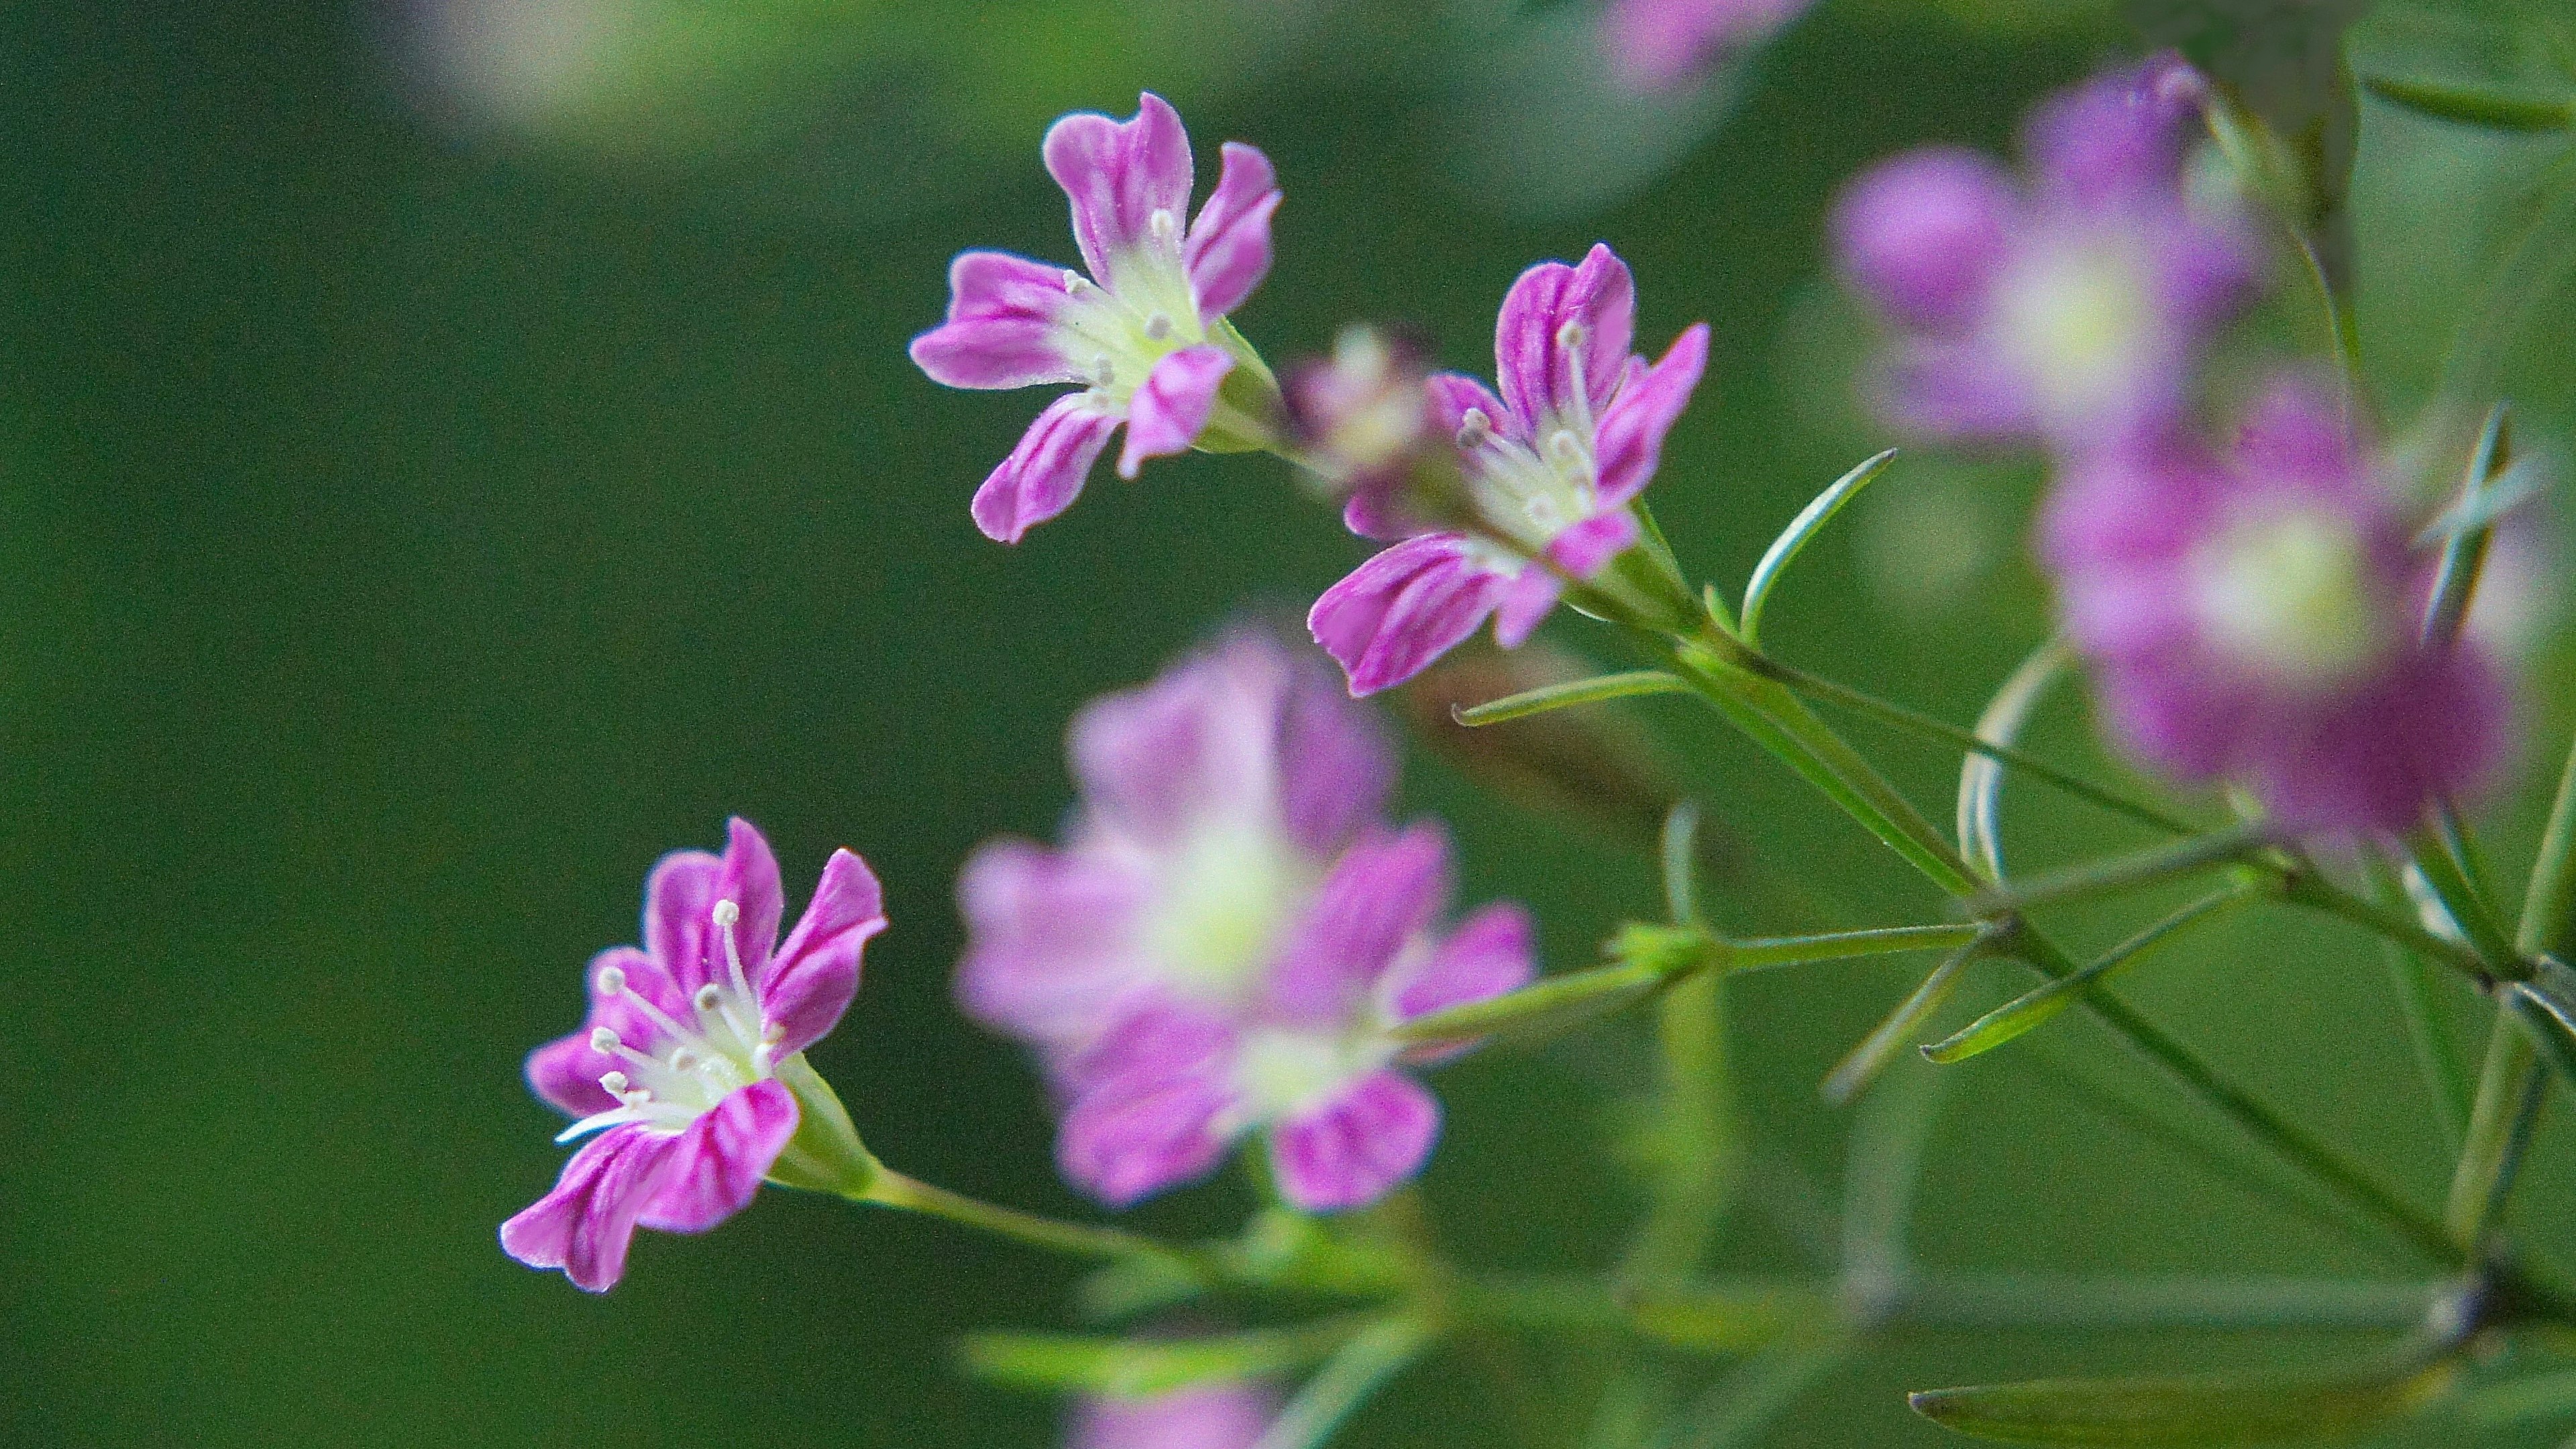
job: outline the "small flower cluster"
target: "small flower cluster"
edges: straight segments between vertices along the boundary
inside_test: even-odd
[[[1875,396],[1886,418],[1907,434],[1956,441],[2040,443],[2054,456],[2057,483],[2043,513],[2040,556],[2057,584],[2066,635],[2094,664],[2109,724],[2138,756],[2181,779],[2239,782],[2288,828],[2332,834],[2403,828],[2432,800],[2476,787],[2502,756],[2507,712],[2501,675],[2473,642],[2424,638],[2417,624],[2431,558],[2416,551],[2398,483],[2344,409],[2296,374],[2269,383],[2232,450],[2203,442],[2194,388],[2211,338],[2259,295],[2265,259],[2244,204],[2188,184],[2189,143],[2209,88],[2185,63],[2169,57],[2098,78],[2041,106],[2026,130],[2027,185],[1976,152],[1934,147],[1889,160],[1852,185],[1834,217],[1841,271],[1896,332]]]

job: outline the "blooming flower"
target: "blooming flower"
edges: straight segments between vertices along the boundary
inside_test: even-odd
[[[1635,292],[1627,266],[1604,245],[1595,245],[1579,267],[1547,261],[1525,271],[1505,297],[1497,324],[1497,394],[1470,377],[1440,373],[1428,382],[1435,421],[1457,446],[1476,533],[1439,528],[1402,538],[1320,596],[1308,619],[1315,638],[1345,668],[1353,694],[1372,693],[1407,680],[1494,616],[1497,639],[1509,648],[1525,640],[1564,592],[1560,574],[1587,581],[1642,537],[1633,502],[1654,473],[1664,440],[1706,367],[1708,328],[1695,323],[1652,365],[1630,352]],[[1356,530],[1381,535],[1407,532],[1407,520],[1367,506],[1363,494],[1349,517]]]
[[[1148,687],[1095,702],[1074,721],[1070,753],[1084,796],[1060,851],[1007,840],[980,850],[959,886],[970,937],[958,987],[969,1014],[1038,1048],[1065,1107],[1058,1159],[1072,1181],[1118,1206],[1207,1172],[1235,1139],[1267,1129],[1282,1193],[1318,1211],[1367,1203],[1419,1170],[1436,1136],[1438,1105],[1399,1067],[1395,1022],[1522,985],[1531,973],[1529,924],[1517,907],[1490,906],[1445,934],[1437,924],[1449,896],[1446,843],[1430,825],[1392,835],[1376,823],[1394,770],[1386,740],[1331,679],[1265,637],[1243,632],[1180,664]]]
[[[1899,333],[1878,399],[1897,427],[1938,438],[2039,439],[2062,448],[2090,447],[2152,432],[2180,412],[2204,337],[2252,297],[2261,253],[2237,208],[2187,198],[2180,171],[2202,80],[2179,60],[2167,58],[2100,77],[2043,104],[2026,128],[2027,188],[1987,156],[1955,148],[1931,147],[1894,158],[1861,177],[1841,200],[1831,224],[1845,279],[1876,303]]]
[[[1047,383],[1082,383],[1050,404],[973,497],[972,516],[987,536],[1009,543],[1071,505],[1113,431],[1128,429],[1117,471],[1132,480],[1147,457],[1176,454],[1221,435],[1233,446],[1252,446],[1266,435],[1266,424],[1219,397],[1228,376],[1241,367],[1268,384],[1263,362],[1223,318],[1256,289],[1271,264],[1270,222],[1281,198],[1270,162],[1250,145],[1226,143],[1218,185],[1185,231],[1181,223],[1195,182],[1189,141],[1177,113],[1158,96],[1145,93],[1129,122],[1081,112],[1056,121],[1042,144],[1046,167],[1070,197],[1075,240],[1089,274],[1002,253],[970,250],[954,259],[946,322],[914,339],[910,356],[936,382],[959,388],[1008,389]]]
[[[1258,1443],[1276,1409],[1276,1396],[1256,1382],[1228,1381],[1195,1385],[1154,1396],[1135,1398],[1089,1397],[1078,1402],[1068,1434],[1068,1449],[1250,1449]]]
[[[2115,731],[2141,756],[2181,778],[2239,780],[2286,826],[2333,833],[2405,827],[2432,797],[2473,789],[2501,759],[2508,715],[2502,677],[2475,639],[2435,648],[2417,637],[2424,561],[2414,556],[2396,498],[2349,441],[2337,409],[2306,386],[2281,382],[2255,408],[2231,456],[2219,458],[2179,435],[2093,457],[2072,471],[2046,508],[2041,537],[2070,639],[2094,661],[2101,698]]]
[[[777,940],[784,907],[778,869],[763,835],[737,817],[723,856],[686,850],[665,856],[647,881],[641,948],[613,947],[592,961],[586,1029],[539,1048],[527,1060],[527,1078],[540,1097],[578,1119],[557,1140],[596,1134],[569,1160],[552,1191],[501,1227],[503,1248],[530,1267],[561,1268],[576,1285],[596,1293],[617,1283],[635,1227],[685,1233],[708,1230],[743,1207],[798,1132],[801,1106],[782,1073],[802,1070],[801,1051],[830,1031],[855,994],[864,942],[885,926],[878,882],[863,860],[844,849],[831,856],[806,912],[782,945]]]
[[[1611,0],[1601,19],[1601,34],[1616,76],[1637,91],[1656,92],[1672,89],[1721,60],[1759,45],[1801,15],[1815,0]]]

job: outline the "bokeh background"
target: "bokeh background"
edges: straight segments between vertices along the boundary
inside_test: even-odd
[[[1200,141],[1256,140],[1284,175],[1277,270],[1238,320],[1274,359],[1321,349],[1350,318],[1418,322],[1451,364],[1484,371],[1493,304],[1522,265],[1609,239],[1637,268],[1646,344],[1708,318],[1716,353],[1653,497],[1687,563],[1730,586],[1809,494],[1879,443],[1849,399],[1865,331],[1819,273],[1820,217],[1841,177],[1926,137],[2005,145],[2022,104],[2132,43],[2118,14],[2084,0],[1830,0],[1754,60],[1676,98],[1622,100],[1601,81],[1584,3],[424,0],[409,4],[13,4],[0,19],[0,1023],[0,1441],[34,1445],[686,1444],[1035,1447],[1054,1440],[1057,1406],[963,1381],[950,1354],[968,1329],[1067,1325],[1076,1269],[942,1227],[776,1190],[707,1239],[642,1238],[627,1283],[597,1300],[503,1258],[493,1227],[552,1180],[555,1120],[519,1083],[521,1054],[574,1021],[582,962],[631,934],[643,872],[739,810],[768,828],[797,896],[835,844],[863,850],[889,884],[891,918],[853,1015],[813,1054],[889,1162],[964,1191],[1071,1215],[1034,1077],[950,1007],[954,868],[989,833],[1046,831],[1065,805],[1061,721],[1242,610],[1298,609],[1360,551],[1269,462],[1186,457],[1094,493],[1015,551],[976,536],[964,500],[1036,404],[934,389],[901,349],[943,306],[946,258],[968,244],[1066,256],[1061,204],[1034,151],[1053,114],[1169,94]],[[1910,1236],[1922,1261],[1953,1267],[2404,1274],[2405,1261],[2246,1192],[2088,1095],[2121,1090],[2224,1153],[2231,1141],[2073,1019],[1951,1076]],[[1962,719],[2046,628],[2021,543],[2031,466],[1910,457],[1801,566],[1774,618],[1786,656]],[[2263,918],[2215,932],[2131,979],[2135,1001],[2425,1202],[2446,1165],[2374,948],[2315,920]],[[1426,1186],[1441,1241],[1470,1264],[1548,1269],[1608,1262],[1636,1205],[1617,1144],[1650,1060],[1615,1027],[1544,1051],[1495,1052],[1444,1074],[1452,1125]],[[2422,399],[2550,141],[2485,138],[2367,104],[2357,188],[2363,333],[2395,417]],[[1735,993],[1756,1179],[1722,1256],[1745,1269],[1797,1270],[1837,1202],[1848,1124],[1813,1085],[1909,984],[1914,961],[1760,978]],[[1633,712],[1741,850],[1816,888],[1808,920],[1755,874],[1725,888],[1736,920],[1774,926],[1919,920],[1933,905],[1892,858],[1676,704]],[[1935,1444],[1900,1390],[2040,1371],[2198,1365],[2354,1350],[2351,1339],[1932,1334],[1904,1337],[1812,1387],[1765,1441],[1788,1446]],[[1649,861],[1610,830],[1504,801],[1417,749],[1406,798],[1454,822],[1472,894],[1529,900],[1561,968],[1654,898]],[[1548,1356],[1506,1349],[1418,1369],[1360,1416],[1348,1443],[1487,1444],[1581,1420]],[[2465,24],[2488,5],[2374,12],[2355,53],[2448,74],[2516,67]],[[2564,298],[2531,326],[2503,374],[2535,442],[2557,447],[2576,412]],[[2126,843],[2100,820],[2023,790],[2008,802],[2017,852],[2035,864]],[[2576,1151],[2546,1129],[2517,1226],[2566,1263]],[[2570,651],[2544,618],[2530,630],[2530,727],[2552,756],[2571,722]],[[1170,1232],[1224,1231],[1249,1199],[1223,1180],[1137,1214]],[[2545,759],[2487,812],[2500,860],[2527,860]],[[1859,729],[1938,815],[1956,764]],[[2106,773],[2071,697],[2040,721],[2038,746]],[[2248,345],[2313,345],[2292,292]],[[2390,1442],[2465,1443],[2439,1423]],[[1684,1392],[1725,1368],[1676,1363]],[[1607,647],[1566,619],[1559,646]]]

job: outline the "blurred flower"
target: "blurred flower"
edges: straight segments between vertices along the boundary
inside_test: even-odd
[[[1088,385],[1051,403],[973,497],[973,517],[987,536],[1010,543],[1072,504],[1113,431],[1128,429],[1117,471],[1132,479],[1145,458],[1179,453],[1202,441],[1237,448],[1257,446],[1270,436],[1266,407],[1236,405],[1219,394],[1239,366],[1269,387],[1264,363],[1223,318],[1258,286],[1271,262],[1270,220],[1281,198],[1269,161],[1250,145],[1226,143],[1219,184],[1185,232],[1182,222],[1195,181],[1189,142],[1177,113],[1156,95],[1144,94],[1136,117],[1124,123],[1090,113],[1065,116],[1049,130],[1042,148],[1047,168],[1071,199],[1074,236],[1090,276],[1000,252],[963,252],[951,266],[952,301],[944,324],[913,339],[910,356],[934,380],[953,387],[1002,390],[1052,382]]]
[[[1347,500],[1354,530],[1373,532],[1369,520],[1397,515],[1408,492],[1456,496],[1457,458],[1431,413],[1423,348],[1412,340],[1361,324],[1343,330],[1329,359],[1304,361],[1288,370],[1283,389],[1287,428],[1299,461],[1333,497]]]
[[[1250,1449],[1258,1443],[1277,1407],[1275,1395],[1260,1385],[1240,1380],[1195,1385],[1163,1394],[1136,1398],[1092,1396],[1079,1401],[1068,1433],[1068,1449]]]
[[[1651,92],[1673,89],[1726,59],[1762,43],[1801,15],[1815,0],[1611,0],[1600,21],[1602,38],[1618,80],[1638,91]]]
[[[744,1206],[800,1127],[800,1102],[779,1074],[835,1025],[856,991],[864,942],[885,926],[878,881],[861,858],[845,850],[832,854],[805,914],[782,946],[777,939],[784,906],[777,866],[762,834],[737,817],[724,856],[686,850],[665,856],[648,879],[641,948],[613,947],[591,963],[591,1006],[585,1030],[536,1049],[526,1071],[537,1095],[578,1119],[558,1140],[599,1133],[570,1159],[552,1191],[501,1227],[503,1248],[530,1267],[561,1268],[578,1287],[601,1292],[618,1282],[635,1227],[685,1233],[708,1230]]]
[[[982,849],[959,886],[970,937],[958,987],[969,1014],[1038,1048],[1065,1108],[1058,1158],[1071,1180],[1119,1206],[1209,1171],[1235,1139],[1267,1129],[1281,1193],[1306,1209],[1333,1210],[1369,1202],[1419,1169],[1437,1132],[1437,1103],[1403,1072],[1389,1027],[1412,1016],[1514,988],[1531,976],[1529,923],[1517,907],[1488,907],[1448,934],[1437,929],[1450,892],[1444,838],[1429,824],[1391,835],[1378,823],[1394,765],[1385,737],[1328,675],[1249,631],[1178,664],[1152,685],[1096,702],[1074,721],[1070,748],[1084,797],[1059,851],[1007,840]]]
[[[2057,581],[2067,635],[2094,660],[2102,700],[2115,731],[2141,756],[2183,779],[2223,778],[2245,784],[2284,825],[2333,833],[2405,827],[2435,795],[2469,791],[2493,772],[2507,745],[2506,683],[2477,639],[2438,649],[2418,642],[2422,568],[2395,498],[2348,439],[2338,409],[2300,383],[2279,382],[2254,410],[2231,456],[2219,458],[2179,435],[2096,456],[2075,467],[2049,502],[2042,524],[2042,553]]]
[[[1604,245],[1596,245],[1579,266],[1547,261],[1524,271],[1504,300],[1497,326],[1498,396],[1470,377],[1440,373],[1429,380],[1433,421],[1457,447],[1466,479],[1465,524],[1406,536],[1325,592],[1308,617],[1315,638],[1344,666],[1353,694],[1369,694],[1410,678],[1494,616],[1497,639],[1509,648],[1524,641],[1559,599],[1566,577],[1588,581],[1642,537],[1631,503],[1653,475],[1664,439],[1705,369],[1709,329],[1693,324],[1654,365],[1631,353],[1634,296],[1630,270]],[[1355,530],[1401,537],[1413,524],[1363,508],[1351,514]]]
[[[2182,410],[2204,338],[2252,298],[2260,277],[2261,251],[2237,206],[2186,196],[2181,165],[2204,81],[2179,59],[2164,58],[2108,74],[2042,104],[2026,127],[2027,187],[1985,155],[1953,148],[1925,148],[1883,163],[1854,182],[1837,207],[1832,227],[1845,280],[1879,306],[1898,333],[1878,401],[1892,423],[1908,431],[1937,437],[2040,440],[2064,449],[2101,445],[2151,433]]]

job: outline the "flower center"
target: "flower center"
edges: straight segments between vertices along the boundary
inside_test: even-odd
[[[1554,343],[1564,355],[1574,414],[1565,418],[1543,409],[1536,447],[1503,436],[1479,408],[1465,414],[1456,441],[1466,460],[1479,507],[1486,521],[1534,557],[1567,528],[1591,517],[1597,509],[1593,445],[1596,424],[1591,414],[1582,351],[1589,338],[1581,323],[1569,322],[1560,328]],[[1518,571],[1520,560],[1512,559],[1506,571]]]
[[[1109,259],[1107,277],[1097,283],[1068,268],[1062,275],[1069,302],[1057,316],[1059,348],[1084,372],[1102,402],[1123,408],[1159,361],[1172,352],[1208,341],[1208,327],[1198,312],[1184,262],[1180,224],[1173,212],[1156,210],[1144,239]]]
[[[1245,1035],[1238,1060],[1235,1083],[1246,1115],[1255,1123],[1268,1123],[1305,1114],[1333,1099],[1351,1082],[1381,1068],[1393,1059],[1393,1047],[1381,1034],[1260,1028]]]
[[[621,1059],[627,1065],[603,1074],[599,1084],[621,1105],[578,1121],[557,1136],[560,1143],[611,1126],[639,1122],[670,1133],[683,1129],[740,1087],[771,1076],[782,1028],[765,1020],[747,978],[735,936],[740,910],[734,901],[718,901],[710,914],[725,955],[725,979],[702,984],[690,998],[686,1020],[675,1018],[632,985],[621,967],[602,966],[596,982],[600,996],[620,1000],[651,1023],[650,1049],[605,1026],[592,1030],[592,1050]]]
[[[2263,512],[2235,520],[2198,550],[2191,567],[2192,605],[2207,635],[2223,654],[2280,684],[2302,690],[2326,690],[2348,683],[2378,658],[2392,639],[2373,586],[2365,542],[2350,519],[2324,508],[2305,507]]]
[[[2014,358],[2044,413],[2054,418],[2078,419],[2106,405],[2119,403],[2136,384],[2149,359],[2142,355],[2155,322],[2148,281],[2134,250],[2114,239],[2048,246],[2013,270],[1999,289],[1997,323],[2004,346]]]
[[[1147,948],[1168,984],[1193,998],[1219,1005],[1240,1005],[1248,996],[1296,907],[1313,891],[1314,872],[1292,847],[1257,825],[1226,822],[1203,827],[1168,859],[1147,933]]]

